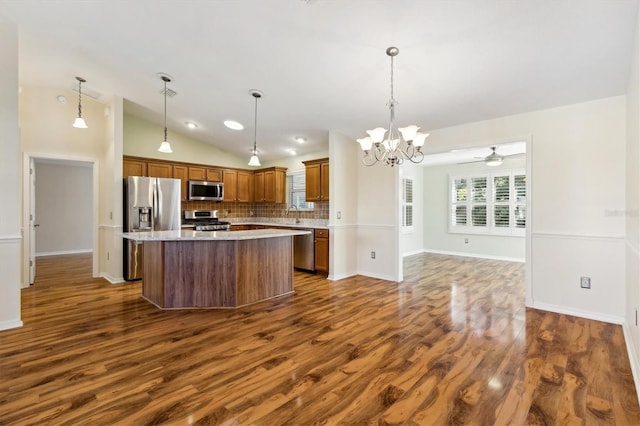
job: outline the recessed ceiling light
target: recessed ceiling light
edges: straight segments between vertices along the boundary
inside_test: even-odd
[[[285,149],[285,151],[289,153],[291,155],[296,155],[296,151],[293,149]]]
[[[293,139],[297,142],[301,144],[306,142],[306,139],[305,138],[300,136],[297,136]]]
[[[186,121],[188,122],[185,122],[185,126],[189,128],[190,129],[195,129],[199,126],[195,123],[190,121]]]
[[[240,123],[236,121],[232,120],[225,120],[224,123],[225,126],[230,129],[235,130],[243,130],[244,128],[244,126]]]

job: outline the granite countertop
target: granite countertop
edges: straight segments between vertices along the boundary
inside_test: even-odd
[[[309,220],[301,219],[301,223],[295,223],[295,219],[288,219],[285,221],[266,221],[258,219],[253,221],[249,218],[242,218],[228,221],[233,225],[253,225],[268,226],[279,227],[296,228],[307,229],[311,228],[318,229],[329,229],[325,220]],[[225,221],[229,219],[221,219]]]
[[[231,231],[201,231],[185,230],[163,231],[139,232],[122,233],[123,238],[138,241],[175,241],[182,240],[186,241],[193,240],[243,240],[267,238],[310,234],[310,231],[279,229],[263,229],[259,230]]]

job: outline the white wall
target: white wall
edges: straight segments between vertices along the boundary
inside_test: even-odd
[[[0,148],[0,197],[2,201],[0,225],[0,268],[2,275],[0,282],[0,330],[22,326],[20,295],[21,282],[20,277],[21,242],[20,218],[21,210],[20,195],[21,169],[18,121],[18,29],[15,24],[0,14],[0,76]]]
[[[250,145],[247,146],[247,158],[240,158],[223,151],[212,145],[189,137],[170,128],[168,130],[168,139],[174,152],[170,154],[162,153],[157,151],[163,136],[163,127],[131,114],[126,113],[124,117],[123,128],[123,154],[126,155],[167,160],[241,168],[247,168]]]
[[[309,154],[286,157],[272,161],[261,161],[261,166],[257,168],[271,167],[276,166],[283,167],[287,168],[287,171],[293,171],[304,170],[305,168],[303,161],[316,160],[314,159],[329,158],[329,153],[328,149],[326,150],[320,151]]]
[[[368,167],[363,165],[360,159],[363,153],[359,152],[351,167],[357,167],[358,181],[357,199],[358,203],[358,216],[357,257],[359,274],[394,281],[402,281],[402,272],[400,266],[399,230],[398,222],[399,218],[400,189],[399,168],[378,164]],[[375,252],[375,259],[371,258],[371,251]]]
[[[330,241],[330,256],[329,279],[335,280],[358,274],[357,251],[357,233],[358,207],[357,198],[359,182],[357,170],[358,152],[357,143],[338,132],[330,132],[329,139],[330,179],[330,210],[329,215]]]
[[[36,194],[35,218],[39,226],[36,233],[36,256],[83,252],[91,252],[93,248],[93,234],[92,230],[93,220],[93,192],[92,169],[91,164],[80,166],[76,165],[36,161],[35,170]]]
[[[435,152],[471,146],[486,146],[511,140],[529,139],[528,160],[530,187],[530,219],[531,245],[530,266],[531,280],[526,304],[535,307],[621,323],[624,316],[624,279],[620,272],[625,269],[624,235],[625,229],[624,217],[614,213],[625,209],[625,133],[626,100],[624,96],[604,99],[431,131],[429,150]],[[592,277],[591,290],[581,289],[578,282],[581,276]]]
[[[424,248],[423,233],[424,224],[423,215],[423,166],[409,162],[405,162],[399,169],[400,177],[400,198],[402,195],[402,178],[409,178],[413,180],[413,230],[408,232],[401,228],[400,235],[400,252],[401,256],[407,256],[422,252]],[[399,209],[400,221],[402,221],[401,212]]]
[[[640,17],[636,29],[627,90],[626,152],[625,177],[626,185],[625,204],[625,250],[626,268],[625,272],[626,292],[625,320],[623,328],[629,351],[629,355],[636,385],[636,389],[640,389],[640,328],[637,321],[638,309],[640,305],[640,219],[639,215],[640,207]]]
[[[460,165],[448,165],[424,167],[423,176],[423,183],[424,213],[423,217],[424,227],[424,249],[428,252],[498,259],[525,261],[525,237],[452,233],[448,232],[449,218],[449,174],[483,173],[519,169],[524,170],[526,166],[524,158],[513,158],[504,160],[502,165],[489,168],[483,163],[476,163]]]

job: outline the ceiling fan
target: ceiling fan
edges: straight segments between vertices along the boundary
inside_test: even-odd
[[[478,159],[477,160],[459,163],[457,164],[467,164],[471,163],[484,162],[488,166],[496,166],[501,165],[505,158],[524,155],[524,153],[518,153],[506,155],[501,155],[496,152],[497,146],[490,146],[491,153],[485,157],[473,157]]]

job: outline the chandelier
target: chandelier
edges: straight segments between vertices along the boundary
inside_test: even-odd
[[[390,119],[388,133],[386,129],[381,127],[365,131],[369,136],[363,138],[357,139],[364,153],[362,160],[363,164],[367,166],[371,166],[378,162],[388,165],[392,167],[397,164],[402,164],[404,160],[409,160],[414,163],[418,163],[422,162],[424,155],[421,150],[424,143],[429,134],[419,132],[420,127],[413,125],[402,128],[395,129],[395,106],[398,104],[394,97],[393,76],[393,69],[394,57],[398,55],[399,51],[398,47],[390,47],[385,51],[391,60],[391,93],[390,98],[387,104],[390,111]]]

